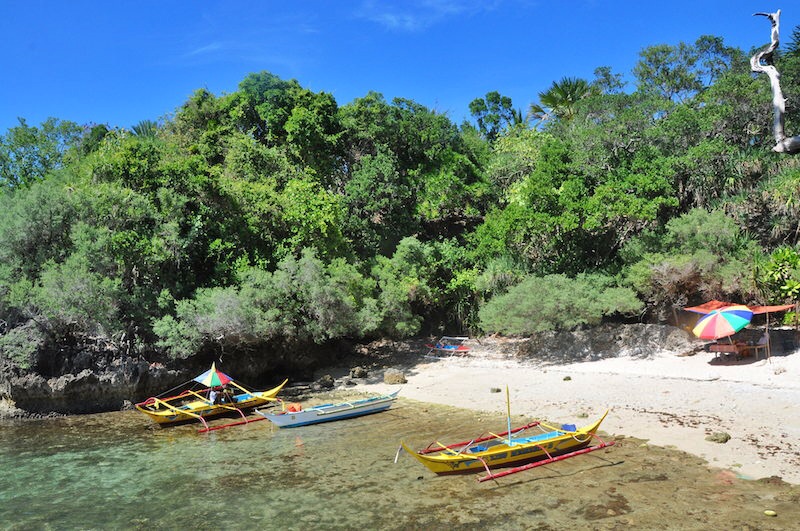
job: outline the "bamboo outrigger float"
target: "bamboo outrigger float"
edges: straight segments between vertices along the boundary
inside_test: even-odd
[[[135,405],[136,409],[161,426],[172,425],[197,420],[205,427],[200,432],[206,432],[223,427],[248,423],[262,418],[249,420],[244,412],[277,400],[276,396],[289,380],[284,380],[280,385],[265,391],[253,391],[241,385],[225,374],[217,370],[213,363],[211,369],[183,385],[198,383],[204,387],[200,389],[186,389],[177,395],[168,397],[152,397]],[[210,429],[205,419],[225,414],[233,414],[241,416],[242,420]],[[222,387],[230,388],[227,399],[223,398]]]

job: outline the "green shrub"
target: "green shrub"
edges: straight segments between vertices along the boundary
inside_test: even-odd
[[[10,329],[7,333],[0,335],[0,356],[10,360],[18,366],[24,369],[29,369],[35,358],[36,351],[45,343],[45,337],[38,328],[29,326],[23,326]]]
[[[480,324],[484,331],[515,335],[522,335],[551,330],[569,330],[582,325],[595,325],[600,323],[604,317],[614,314],[634,314],[640,311],[643,305],[636,297],[633,290],[615,286],[610,278],[598,275],[579,275],[575,278],[555,274],[542,277],[530,277],[503,295],[491,299],[479,312]]]

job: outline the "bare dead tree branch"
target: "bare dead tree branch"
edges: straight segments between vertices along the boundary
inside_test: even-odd
[[[779,19],[781,11],[780,9],[773,13],[754,13],[754,16],[765,16],[771,21],[771,42],[766,48],[752,56],[750,61],[753,72],[766,74],[769,78],[773,96],[772,100],[774,113],[773,124],[773,133],[776,143],[772,150],[781,153],[794,154],[800,152],[800,136],[790,137],[786,136],[784,127],[785,101],[780,85],[780,75],[773,63],[773,55],[779,44]]]

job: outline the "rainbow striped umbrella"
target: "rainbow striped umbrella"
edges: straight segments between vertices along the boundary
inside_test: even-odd
[[[195,381],[208,387],[214,387],[226,384],[233,380],[229,376],[217,370],[213,362],[211,369],[194,378]]]
[[[714,340],[732,335],[744,328],[749,323],[752,318],[753,313],[747,306],[741,305],[732,305],[712,311],[701,318],[697,323],[693,329],[693,334],[702,339],[707,339]]]

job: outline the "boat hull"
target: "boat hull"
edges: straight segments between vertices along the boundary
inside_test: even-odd
[[[280,428],[289,428],[340,420],[367,415],[384,411],[390,408],[393,402],[397,397],[397,392],[390,394],[356,401],[310,407],[297,412],[288,411],[277,413],[273,413],[257,410],[256,413],[266,418]]]
[[[536,461],[547,459],[579,450],[589,446],[600,424],[606,416],[607,412],[599,420],[592,424],[573,431],[555,430],[530,437],[512,437],[512,443],[509,447],[507,439],[498,438],[486,443],[472,447],[468,444],[460,448],[442,449],[434,452],[428,451],[415,452],[401,442],[402,447],[411,455],[430,470],[438,475],[462,474],[489,470],[498,468],[522,465]]]
[[[269,390],[259,392],[254,391],[237,395],[235,404],[213,404],[199,397],[177,406],[173,404],[169,404],[169,400],[149,400],[135,405],[136,409],[147,416],[158,425],[171,425],[215,417],[228,414],[237,414],[241,411],[250,410],[276,400],[276,396],[289,380],[285,380],[283,383]]]

